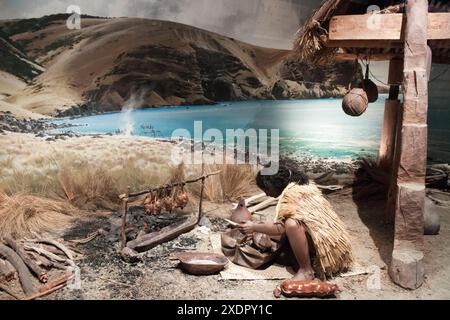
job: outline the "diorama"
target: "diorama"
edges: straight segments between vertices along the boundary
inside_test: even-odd
[[[444,299],[450,299],[450,43],[450,2],[442,0],[225,0],[45,1],[8,0],[0,2],[0,300],[155,300]]]

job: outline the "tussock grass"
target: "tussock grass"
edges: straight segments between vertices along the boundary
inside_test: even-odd
[[[156,186],[201,176],[201,166],[187,166],[183,164],[176,166],[170,164],[170,144],[166,144],[133,138],[129,140],[116,137],[99,139],[83,138],[48,144],[42,140],[20,135],[8,137],[4,144],[1,140],[0,145],[4,151],[0,152],[1,173],[0,178],[0,236],[12,235],[16,237],[29,234],[34,231],[58,230],[69,224],[72,218],[101,209],[113,210],[119,208],[118,196],[126,191],[129,186],[132,191],[140,191]],[[207,165],[204,172],[223,171],[218,175],[207,179],[204,194],[206,200],[216,202],[235,201],[240,197],[248,196],[256,192],[254,168],[248,165]],[[200,183],[188,185],[188,191],[193,204],[197,202],[200,191]]]
[[[19,238],[30,236],[35,232],[56,232],[60,231],[66,227],[72,222],[74,218],[80,215],[81,211],[66,202],[67,201],[39,197],[30,195],[20,194],[9,196],[0,192],[0,238],[6,237]]]
[[[204,193],[205,199],[214,202],[236,201],[241,197],[248,197],[258,191],[255,182],[256,170],[250,165],[219,164],[221,165],[209,165],[205,166],[205,173],[215,172],[220,170],[222,172],[218,175],[212,176],[206,180]],[[200,184],[196,184],[191,187],[192,192],[196,195],[200,195]],[[197,176],[201,176],[201,169],[196,168]]]

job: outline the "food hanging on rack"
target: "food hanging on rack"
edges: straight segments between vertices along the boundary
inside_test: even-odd
[[[171,194],[172,188],[168,187],[165,190],[165,196],[163,200],[163,206],[166,211],[170,213],[172,212],[173,208],[173,200]]]
[[[175,204],[176,208],[184,209],[186,206],[189,200],[187,193],[184,189],[185,185],[183,183],[179,189],[178,189],[176,193]]]
[[[155,212],[156,214],[160,214],[162,210],[162,205],[161,194],[162,190],[158,190],[156,194],[155,203]]]
[[[146,214],[151,215],[155,213],[155,203],[156,199],[154,192],[151,191],[147,196],[144,201],[144,206]]]

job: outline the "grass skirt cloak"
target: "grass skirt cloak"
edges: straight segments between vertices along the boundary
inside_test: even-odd
[[[276,222],[282,222],[290,218],[301,222],[312,239],[316,253],[313,263],[314,270],[319,277],[323,279],[333,276],[350,268],[354,260],[351,245],[350,237],[344,224],[322,193],[313,182],[306,185],[299,185],[295,183],[289,184],[283,192],[276,208]]]

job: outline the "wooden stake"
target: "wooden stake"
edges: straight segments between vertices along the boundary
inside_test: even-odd
[[[198,218],[197,223],[199,223],[202,217],[202,206],[203,198],[205,183],[205,179],[204,177],[201,181],[201,190],[200,194],[199,207]]]
[[[128,187],[127,193],[125,198],[122,199],[122,211],[121,230],[121,249],[123,249],[126,245],[127,241],[126,230],[126,222],[128,207],[129,195],[130,191],[130,187]]]

